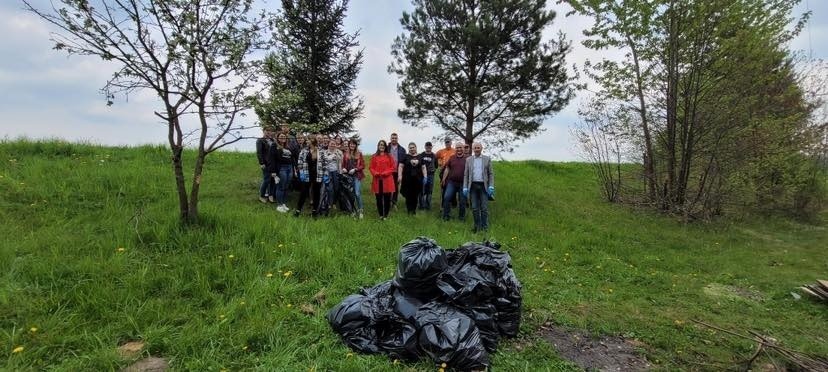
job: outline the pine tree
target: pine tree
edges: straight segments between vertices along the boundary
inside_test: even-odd
[[[526,139],[539,133],[544,119],[561,110],[573,96],[572,80],[565,68],[565,57],[570,49],[562,34],[547,42],[542,42],[542,33],[554,21],[555,13],[546,11],[544,0],[413,0],[414,12],[402,14],[401,23],[405,32],[395,40],[392,50],[393,61],[388,71],[403,79],[397,87],[406,107],[397,113],[406,123],[416,127],[425,127],[434,123],[447,132],[462,138],[468,143],[479,141],[503,150],[511,151],[516,141]]]
[[[266,63],[266,75],[268,80],[270,96],[258,104],[256,111],[263,125],[269,126],[285,123],[293,125],[303,131],[316,131],[328,133],[353,131],[353,121],[361,116],[364,107],[362,99],[354,94],[355,82],[363,61],[363,51],[355,49],[360,45],[357,40],[358,32],[349,35],[342,28],[347,9],[348,0],[282,0],[282,13],[277,19],[277,51],[268,56]]]

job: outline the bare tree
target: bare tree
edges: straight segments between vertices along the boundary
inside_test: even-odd
[[[61,5],[46,10],[35,8],[28,0],[23,0],[26,9],[59,29],[51,35],[57,49],[75,55],[97,56],[118,65],[118,69],[106,83],[103,89],[111,106],[116,94],[148,89],[157,95],[163,108],[154,112],[166,124],[179,206],[180,219],[184,222],[195,222],[198,217],[198,199],[205,159],[208,154],[244,138],[243,130],[247,128],[240,120],[251,105],[249,95],[259,63],[250,59],[251,54],[265,44],[263,28],[265,24],[264,13],[252,16],[252,0],[61,0]],[[183,153],[190,140],[195,143],[196,156],[188,191],[184,174]],[[181,122],[188,116],[195,116],[196,128],[190,131]]]

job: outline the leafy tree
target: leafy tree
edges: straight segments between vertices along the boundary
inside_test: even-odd
[[[435,124],[445,131],[461,137],[468,143],[479,141],[495,148],[512,151],[516,141],[526,139],[541,132],[542,120],[563,109],[573,96],[572,78],[568,75],[564,63],[570,47],[561,32],[556,39],[542,42],[542,32],[553,23],[556,13],[544,10],[545,0],[413,0],[414,12],[404,12],[401,21],[405,33],[396,38],[392,48],[393,61],[388,70],[402,79],[397,87],[406,107],[397,112],[404,122],[415,127],[424,127]]]
[[[199,191],[207,155],[227,145],[245,138],[242,131],[247,128],[239,120],[251,106],[251,100],[247,98],[256,74],[257,63],[247,57],[264,43],[263,35],[264,15],[250,17],[252,0],[201,1],[197,0],[61,0],[62,6],[46,10],[37,9],[25,0],[25,8],[60,30],[52,36],[56,49],[75,55],[96,56],[120,66],[103,88],[111,105],[116,94],[146,89],[155,92],[162,108],[154,113],[167,125],[172,165],[179,204],[180,220],[194,223],[198,217]],[[185,146],[194,141],[196,155],[188,190],[184,173],[183,157]],[[195,117],[195,129],[184,124],[186,117]]]
[[[806,161],[802,155],[819,139],[809,128],[810,107],[796,78],[791,57],[784,45],[799,32],[807,19],[807,14],[790,29],[791,13],[798,0],[749,1],[703,0],[688,2],[673,0],[631,0],[627,1],[567,0],[576,13],[593,17],[594,25],[584,33],[591,38],[583,44],[594,49],[617,47],[628,52],[621,60],[588,64],[588,73],[599,85],[598,99],[609,101],[602,106],[619,106],[638,113],[639,126],[616,128],[637,130],[629,138],[643,138],[638,149],[643,153],[648,202],[664,210],[692,217],[705,217],[721,213],[725,206],[738,204],[773,205],[772,200],[787,200],[801,188]]]
[[[274,125],[287,122],[305,131],[318,131],[326,133],[353,131],[353,121],[361,116],[364,107],[363,100],[354,94],[355,83],[363,61],[363,50],[355,50],[359,45],[357,39],[358,33],[348,34],[342,28],[347,9],[348,0],[282,0],[283,13],[277,20],[277,32],[274,37],[279,41],[278,50],[266,58],[265,71],[269,87],[269,97],[262,100],[255,110],[264,125]]]

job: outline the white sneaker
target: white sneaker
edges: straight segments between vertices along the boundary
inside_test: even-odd
[[[362,212],[359,213],[359,218],[360,220],[363,219],[364,216]]]
[[[288,212],[289,208],[284,204],[282,204],[277,207],[277,211],[284,213]]]

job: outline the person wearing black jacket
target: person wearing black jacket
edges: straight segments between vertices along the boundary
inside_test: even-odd
[[[287,134],[279,133],[276,138],[276,142],[271,146],[268,155],[268,170],[275,186],[275,194],[277,206],[276,210],[285,214],[289,209],[286,204],[289,187],[296,166],[293,154],[289,147]]]
[[[268,168],[268,154],[273,141],[272,136],[273,132],[268,128],[263,128],[263,136],[256,141],[256,149],[258,161],[262,172],[262,180],[259,192],[259,200],[263,203],[267,203],[269,199],[272,203],[274,200],[272,178]]]

